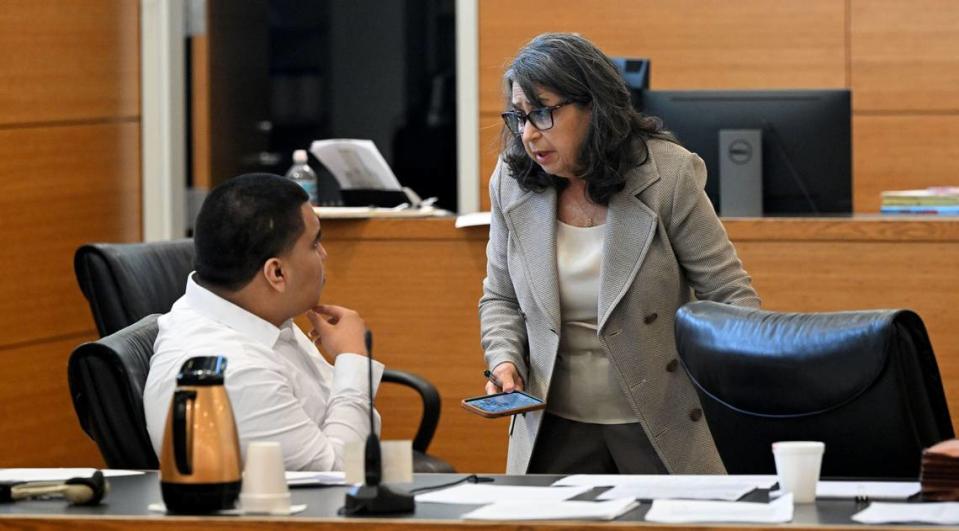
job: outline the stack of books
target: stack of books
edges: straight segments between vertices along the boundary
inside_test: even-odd
[[[882,199],[881,212],[885,214],[906,214],[910,215],[921,214],[948,215],[959,215],[959,187],[932,187],[924,189],[889,191],[882,192]]]
[[[922,496],[924,500],[945,501],[959,501],[959,440],[951,439],[939,443],[923,451],[920,478]]]

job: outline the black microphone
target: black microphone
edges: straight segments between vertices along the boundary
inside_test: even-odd
[[[346,494],[344,506],[341,511],[345,516],[355,516],[412,513],[415,509],[414,497],[409,494],[393,491],[386,486],[381,484],[382,478],[382,458],[379,440],[375,432],[374,411],[373,371],[372,366],[372,334],[368,329],[365,333],[365,340],[368,356],[369,402],[370,432],[366,441],[364,457],[364,467],[365,483],[354,487]]]

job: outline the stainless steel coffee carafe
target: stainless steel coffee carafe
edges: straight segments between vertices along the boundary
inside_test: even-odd
[[[241,485],[241,456],[234,416],[224,384],[224,376],[227,360],[221,356],[191,358],[184,363],[177,377],[177,384],[168,413],[160,460],[160,472],[162,496],[168,511],[184,513],[205,513],[234,507]]]

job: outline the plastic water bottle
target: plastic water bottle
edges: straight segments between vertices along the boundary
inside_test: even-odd
[[[286,177],[292,180],[298,184],[308,193],[311,204],[315,205],[318,203],[317,190],[317,176],[308,163],[308,159],[306,150],[294,150],[293,157],[293,166],[286,172]]]

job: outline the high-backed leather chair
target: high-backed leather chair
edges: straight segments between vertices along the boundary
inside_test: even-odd
[[[876,310],[824,313],[779,313],[701,301],[684,305],[676,314],[676,339],[680,358],[698,393],[708,423],[729,474],[775,473],[770,443],[780,440],[817,440],[825,442],[822,476],[918,478],[922,449],[954,435],[937,364],[921,317],[909,310]]]
[[[89,304],[100,336],[104,337],[118,331],[151,314],[168,312],[175,301],[185,293],[188,274],[193,270],[194,250],[192,238],[158,242],[116,244],[100,243],[84,245],[77,250],[74,257],[74,268],[79,286]]]
[[[82,428],[96,443],[109,468],[158,469],[158,461],[147,431],[142,397],[157,332],[157,314],[151,314],[128,327],[94,342],[85,343],[73,350],[68,363],[68,381],[75,411]]]
[[[148,440],[145,448],[127,453],[113,448],[122,442],[135,442],[139,436],[125,431],[116,423],[98,420],[111,414],[128,422],[136,422],[140,428],[131,428],[133,432],[146,432],[142,411],[142,396],[156,332],[155,319],[151,328],[142,322],[140,328],[131,326],[149,315],[165,313],[185,291],[187,277],[193,269],[194,248],[191,239],[162,242],[122,244],[97,243],[81,246],[75,254],[74,263],[78,283],[88,302],[101,336],[117,335],[79,346],[71,356],[69,375],[75,408],[83,428],[97,443],[109,466],[125,468],[156,468],[140,466],[147,461],[140,455],[146,451],[153,452]],[[452,465],[426,452],[439,422],[441,400],[436,388],[428,381],[414,374],[394,369],[385,369],[382,381],[411,387],[420,396],[423,411],[413,442],[415,472],[454,472]],[[142,334],[152,332],[148,354],[139,349]],[[127,399],[122,406],[111,406],[117,397]],[[139,408],[139,416],[126,413],[128,408]],[[106,441],[115,434],[117,441]]]

